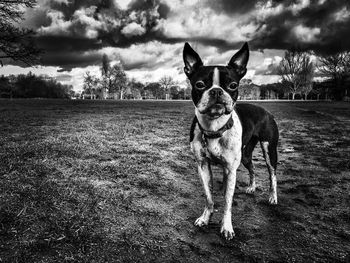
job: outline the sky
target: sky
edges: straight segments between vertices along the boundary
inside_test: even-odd
[[[342,50],[350,50],[350,0],[266,0],[260,1],[242,0],[38,0],[35,8],[26,10],[24,20],[20,26],[31,28],[36,32],[35,43],[44,50],[40,64],[35,67],[24,67],[12,61],[0,68],[0,75],[17,74],[32,72],[36,74],[45,74],[55,78],[62,83],[72,85],[77,92],[82,90],[84,72],[89,71],[96,76],[100,76],[100,67],[103,54],[107,54],[112,63],[121,62],[128,76],[144,83],[158,80],[165,75],[173,77],[179,84],[185,84],[185,75],[183,71],[182,50],[185,42],[189,42],[200,55],[205,64],[225,65],[234,54],[247,41],[249,45],[250,57],[246,78],[252,79],[255,84],[264,84],[278,81],[280,77],[276,73],[276,68],[288,48],[296,47],[312,51],[316,54],[330,54]]]

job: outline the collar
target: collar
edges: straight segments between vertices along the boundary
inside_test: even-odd
[[[226,123],[223,127],[216,131],[210,131],[204,130],[202,126],[200,124],[197,118],[196,117],[198,125],[203,134],[204,138],[208,138],[212,139],[214,138],[218,138],[222,137],[223,133],[228,130],[231,129],[234,123],[233,119],[232,118],[232,114]]]

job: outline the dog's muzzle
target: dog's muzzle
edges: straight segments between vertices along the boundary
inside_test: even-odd
[[[234,103],[230,95],[226,92],[220,87],[219,86],[215,86],[213,87],[203,94],[203,98],[202,99],[197,107],[199,111],[201,114],[205,114],[211,118],[215,119],[225,114],[229,114],[232,112]]]

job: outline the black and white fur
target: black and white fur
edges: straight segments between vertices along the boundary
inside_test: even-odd
[[[183,52],[183,57],[185,65],[184,70],[192,86],[192,99],[195,106],[195,117],[191,130],[191,147],[198,164],[198,170],[206,197],[206,204],[202,215],[195,221],[195,225],[200,227],[208,224],[213,211],[214,203],[211,192],[212,182],[211,164],[221,164],[224,172],[225,198],[225,203],[223,216],[221,224],[221,232],[226,239],[232,239],[234,235],[231,218],[231,210],[236,181],[236,171],[241,161],[248,170],[250,175],[250,183],[245,192],[253,194],[256,188],[255,175],[252,162],[252,153],[257,143],[260,142],[270,177],[270,187],[269,204],[277,204],[277,181],[276,177],[278,130],[276,123],[272,115],[261,107],[249,104],[236,104],[239,82],[246,72],[246,67],[249,56],[249,49],[247,43],[232,57],[227,66],[204,66],[198,54],[186,42]],[[231,117],[234,124],[217,137],[210,137],[206,134],[214,133],[225,127]]]

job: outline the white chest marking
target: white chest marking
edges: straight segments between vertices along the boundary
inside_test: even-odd
[[[197,125],[195,131],[195,137],[193,142],[191,146],[194,153],[197,158],[197,160],[206,157],[210,159],[214,158],[214,160],[225,164],[234,162],[235,163],[241,161],[242,132],[242,127],[238,116],[234,110],[231,114],[233,119],[234,123],[233,127],[225,132],[222,137],[214,139],[209,139],[204,142],[203,139],[202,134]]]
[[[221,159],[221,158],[227,159],[233,160],[236,155],[241,152],[242,140],[242,127],[238,116],[234,110],[231,115],[234,122],[233,127],[225,132],[221,138],[215,139],[209,139],[207,142],[207,150],[214,156]]]

